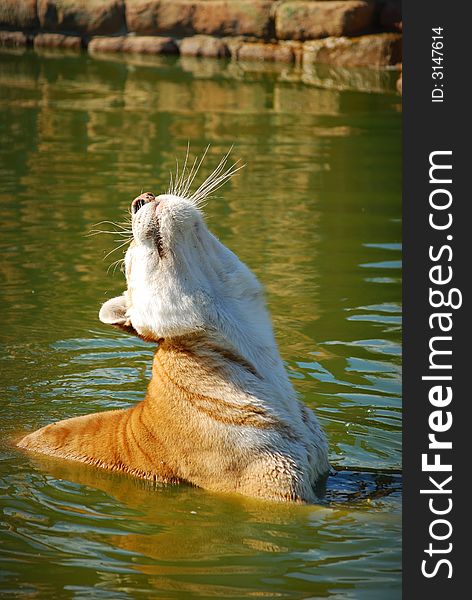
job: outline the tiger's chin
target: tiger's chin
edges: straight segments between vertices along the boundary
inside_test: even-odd
[[[208,231],[199,204],[216,187],[236,173],[235,166],[226,169],[227,155],[210,177],[191,195],[188,189],[195,176],[194,170],[183,169],[169,193],[157,197],[148,192],[137,197],[131,204],[133,240],[125,256],[127,289],[123,294],[104,303],[99,314],[100,321],[151,342],[159,342],[153,359],[152,376],[144,400],[130,409],[97,413],[69,419],[48,425],[24,437],[17,445],[21,448],[165,483],[185,482],[217,492],[234,493],[276,501],[312,502],[316,500],[314,488],[329,470],[326,438],[314,414],[299,401],[287,375],[276,344],[261,285],[245,264]]]

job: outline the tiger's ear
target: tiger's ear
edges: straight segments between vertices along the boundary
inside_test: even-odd
[[[102,306],[99,312],[99,318],[102,323],[120,326],[125,324],[127,320],[126,314],[127,306],[127,300],[125,296],[121,295],[105,302]]]
[[[118,327],[132,334],[138,335],[126,314],[128,303],[125,295],[119,296],[109,300],[103,304],[99,312],[99,318],[102,323],[109,324],[113,326]]]

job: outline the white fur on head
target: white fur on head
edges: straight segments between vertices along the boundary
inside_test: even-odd
[[[125,263],[128,289],[125,294],[104,304],[99,315],[103,322],[134,330],[148,340],[178,337],[202,332],[223,348],[232,350],[257,368],[261,374],[278,371],[283,380],[288,384],[274,338],[270,319],[266,309],[262,287],[249,269],[208,230],[199,205],[209,194],[226,181],[240,168],[235,165],[226,170],[227,154],[210,176],[192,195],[188,192],[201,162],[196,161],[187,174],[185,166],[181,174],[172,179],[169,193],[154,198],[151,194],[144,194],[134,201],[135,212],[132,216],[133,241],[126,254]]]

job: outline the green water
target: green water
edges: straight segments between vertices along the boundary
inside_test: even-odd
[[[306,86],[272,69],[242,72],[225,63],[162,61],[146,64],[68,56],[6,53],[0,55],[0,252],[2,327],[0,529],[1,596],[47,599],[222,598],[288,598],[383,599],[400,597],[401,519],[399,492],[370,472],[401,468],[401,324],[400,99],[392,93],[364,93]],[[282,354],[303,402],[315,409],[329,437],[331,462],[367,471],[359,480],[335,476],[323,506],[276,505],[189,488],[154,488],[143,482],[77,464],[24,455],[11,446],[11,438],[52,421],[106,409],[128,407],[142,398],[150,372],[153,347],[98,323],[99,304],[124,288],[123,274],[106,270],[121,251],[102,259],[114,246],[113,235],[86,236],[99,220],[121,220],[130,202],[142,190],[165,191],[175,157],[184,157],[188,139],[194,153],[211,143],[205,173],[231,145],[247,167],[205,207],[211,229],[253,269],[265,285]]]

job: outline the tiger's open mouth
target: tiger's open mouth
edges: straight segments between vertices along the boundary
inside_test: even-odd
[[[131,204],[131,212],[134,217],[141,210],[143,206],[152,202],[156,204],[154,213],[153,226],[153,230],[154,238],[159,256],[162,259],[164,255],[164,250],[160,227],[159,216],[159,210],[160,200],[156,199],[155,195],[150,192],[145,192],[133,200]]]

